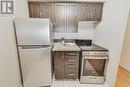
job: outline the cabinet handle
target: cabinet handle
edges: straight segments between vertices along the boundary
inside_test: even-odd
[[[67,74],[70,76],[74,76],[76,74],[70,73],[72,74]]]
[[[71,60],[70,58],[69,62],[73,62],[77,60]]]
[[[88,19],[90,19],[90,14],[88,14]]]
[[[42,16],[42,12],[40,12],[40,19]]]
[[[96,77],[90,77],[90,79],[96,79]]]
[[[89,13],[91,14],[88,14],[88,19],[94,18],[93,17],[93,13]]]
[[[91,19],[93,15],[93,14],[91,12],[90,17]]]
[[[68,55],[73,56],[76,54],[74,53],[68,53]]]
[[[67,66],[70,68],[75,68],[77,66]]]

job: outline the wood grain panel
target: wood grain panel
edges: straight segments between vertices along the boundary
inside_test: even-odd
[[[69,3],[55,3],[39,2],[30,2],[28,3],[29,7],[29,16],[32,18],[50,18],[50,19],[52,22],[54,26],[54,31],[56,32],[60,32],[77,33],[78,31],[78,22],[81,21],[101,21],[102,17],[102,15],[103,3],[71,3],[73,2]]]
[[[54,3],[42,3],[41,6],[42,7],[43,4],[43,8],[41,8],[41,12],[42,12],[41,15],[43,12],[44,16],[42,17],[46,18],[50,18],[52,23],[53,23],[55,19],[54,16]],[[43,9],[45,10],[42,10]]]
[[[66,3],[55,3],[55,16],[54,29],[55,32],[66,32]]]
[[[80,19],[80,4],[73,3],[69,4],[71,3],[67,3],[67,32],[71,33],[72,32],[78,32],[78,23]]]
[[[83,17],[79,20],[86,21],[101,21],[102,16],[102,12],[103,4],[101,3],[82,3],[81,6],[80,10],[81,10],[80,16]]]
[[[130,72],[126,71],[126,70],[119,66],[117,76],[115,87],[130,87]]]
[[[64,56],[63,52],[53,52],[54,58],[54,69],[55,75],[55,79],[64,79]]]
[[[102,3],[97,3],[93,4],[92,14],[94,15],[92,15],[94,19],[93,20],[97,21],[101,21],[102,17],[103,5]]]
[[[31,18],[50,18],[50,19],[53,23],[54,19],[54,3],[44,3],[40,2],[42,3],[38,2],[29,2],[29,14]]]
[[[54,66],[55,78],[58,79],[78,79],[78,75],[79,61],[79,52],[53,52]]]

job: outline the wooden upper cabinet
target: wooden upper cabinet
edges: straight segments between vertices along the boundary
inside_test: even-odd
[[[101,3],[97,4],[99,3],[95,4],[94,8],[95,16],[95,20],[97,21],[101,21],[102,19],[103,7],[103,3]]]
[[[41,9],[43,14],[45,15],[42,17],[46,18],[50,18],[50,19],[52,22],[53,23],[55,19],[54,16],[54,3],[43,3],[43,8],[44,10]]]
[[[79,6],[82,6],[80,7],[81,13],[80,14],[82,18],[79,20],[86,21],[101,21],[102,17],[102,12],[103,4],[101,3],[83,3]]]
[[[35,2],[31,2],[27,3],[29,4],[29,16],[32,18],[50,18],[51,21],[54,22],[54,3],[49,3]]]
[[[29,9],[29,16],[32,18],[36,17],[38,14],[37,13],[37,9],[36,11],[37,7],[37,3],[30,2],[32,3],[28,3]]]
[[[78,32],[78,22],[80,19],[80,5],[79,4],[71,3],[72,4],[68,3],[67,4],[67,32],[71,33],[72,32]]]
[[[63,32],[74,33],[78,32],[78,22],[81,21],[101,21],[102,17],[103,3],[55,3],[39,2],[31,2],[27,3],[29,4],[29,14],[31,18],[50,18],[50,19],[52,22],[54,26],[54,31],[57,32]]]
[[[78,22],[81,21],[101,21],[102,17],[102,13],[103,3],[67,3],[66,8],[67,8],[66,11],[67,9],[66,13],[67,11],[66,16],[67,23],[66,27],[67,25],[67,31],[65,31],[71,33],[74,32],[78,32]]]
[[[54,7],[55,11],[54,10],[55,14],[54,17],[55,19],[54,23],[53,21],[54,27],[54,31],[57,32],[66,32],[66,3],[55,3],[55,9]]]

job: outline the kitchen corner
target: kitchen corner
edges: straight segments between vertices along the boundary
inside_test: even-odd
[[[129,16],[130,0],[0,0],[0,10],[0,36],[1,40],[0,51],[0,67],[1,71],[0,76],[0,87],[118,87],[129,87],[130,82],[129,80],[130,72],[126,70],[129,69],[129,64],[127,60],[130,58],[128,45],[129,41],[128,37],[130,32],[128,32],[130,23],[129,22]],[[13,13],[8,14],[11,10]],[[2,11],[6,12],[4,15]],[[119,65],[119,59],[121,60]]]

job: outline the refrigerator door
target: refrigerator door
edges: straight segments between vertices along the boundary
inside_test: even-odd
[[[51,43],[51,27],[49,19],[45,19],[33,18],[16,18],[15,20],[15,24],[17,39],[18,45],[50,45]]]
[[[51,63],[51,47],[49,46],[44,47],[42,46],[25,46],[23,47],[19,47],[19,52],[21,65],[22,71],[23,81],[24,87],[38,87],[51,85],[52,79]]]

